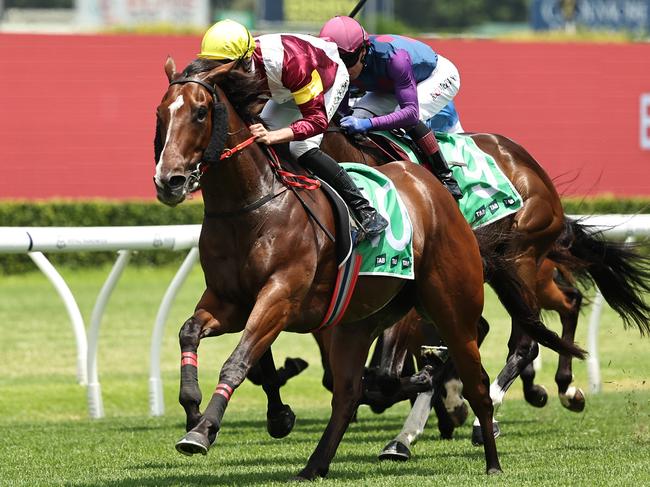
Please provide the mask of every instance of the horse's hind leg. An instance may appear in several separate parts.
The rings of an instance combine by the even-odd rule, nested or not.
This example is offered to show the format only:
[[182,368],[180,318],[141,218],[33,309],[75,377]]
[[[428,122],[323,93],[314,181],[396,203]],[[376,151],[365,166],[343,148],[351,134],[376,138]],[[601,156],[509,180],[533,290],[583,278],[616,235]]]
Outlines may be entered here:
[[[556,311],[560,316],[562,327],[562,338],[573,343],[582,300],[582,294],[578,289],[572,286],[572,276],[559,266],[555,266],[552,262],[546,261],[542,267],[538,284],[537,292],[540,305],[545,309]],[[572,357],[560,354],[558,363],[558,367],[555,378],[561,403],[566,408],[572,411],[579,412],[583,410],[585,405],[585,399],[583,391],[574,387],[569,387],[573,379],[572,368]],[[561,284],[557,281],[566,282],[566,284]]]
[[298,475],[298,480],[312,480],[319,476],[323,477],[327,474],[329,467],[344,434],[355,412],[362,393],[362,380],[364,363],[367,358],[371,342],[371,332],[376,327],[376,322],[347,323],[334,329],[332,335],[330,354],[332,358],[330,364],[334,380],[333,384],[334,388],[332,402],[332,410],[329,422],[316,448],[310,457],[305,467]]
[[[572,365],[572,357],[563,354],[559,356],[558,367],[555,377],[560,400],[563,406],[571,411],[580,412],[584,410],[585,404],[585,397],[582,390],[570,385],[573,380]],[[562,288],[563,293],[571,304],[570,308],[563,310],[560,314],[563,332],[562,337],[567,340],[574,341],[578,318],[582,300],[582,294],[577,288]]]
[[[541,308],[555,311],[559,314],[562,326],[562,338],[573,343],[582,300],[582,293],[572,285],[574,280],[570,273],[561,266],[546,258],[539,269],[536,293]],[[563,406],[572,411],[579,412],[584,409],[585,400],[583,391],[574,387],[569,387],[573,379],[572,368],[572,356],[560,354],[555,378],[558,388],[560,400]],[[529,365],[521,376],[524,381],[524,392],[528,400],[527,391],[534,380],[534,369]]]
[[[438,428],[442,439],[452,439],[454,428],[463,424],[468,414],[466,404],[462,395],[462,384],[452,361],[446,361],[440,374],[435,374],[435,380],[433,389],[420,393],[416,399],[400,433],[384,447],[378,456],[380,460],[391,460],[404,461],[409,459],[411,455],[410,449],[422,433],[430,416],[431,408],[435,410],[438,422]],[[489,323],[481,316],[478,327],[478,341],[479,347],[489,331]],[[420,320],[419,327],[429,326]],[[436,344],[443,344],[439,337]],[[423,332],[419,332],[419,337],[424,336]]]
[[493,407],[489,392],[489,378],[481,363],[477,341],[464,333],[459,333],[454,330],[441,332],[449,347],[451,355],[457,368],[460,377],[463,383],[463,391],[480,423],[481,432],[484,440],[484,448],[487,473],[495,473],[501,471],[496,448],[493,427]]
[[[493,430],[493,407],[489,392],[489,377],[482,366],[478,344],[478,324],[481,314],[483,302],[483,292],[482,275],[472,276],[473,269],[468,261],[464,269],[459,269],[456,276],[444,276],[444,285],[432,276],[420,288],[420,301],[428,314],[436,324],[441,337],[447,345],[463,385],[463,391],[479,421],[484,440],[484,449],[487,474],[501,472]],[[439,292],[442,288],[446,292]]]
[[263,354],[258,363],[263,379],[262,386],[267,396],[267,430],[271,437],[276,438],[282,438],[288,435],[291,431],[295,423],[295,415],[289,405],[285,405],[282,401],[280,394],[280,383],[277,370],[273,358],[271,346]]

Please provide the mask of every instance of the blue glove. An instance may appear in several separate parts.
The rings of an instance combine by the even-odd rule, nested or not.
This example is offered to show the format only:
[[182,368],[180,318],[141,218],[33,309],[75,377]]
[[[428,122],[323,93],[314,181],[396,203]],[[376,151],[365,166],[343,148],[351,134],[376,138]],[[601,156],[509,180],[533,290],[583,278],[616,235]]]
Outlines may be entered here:
[[352,116],[347,116],[342,118],[340,124],[341,128],[350,134],[364,133],[372,128],[372,123],[370,119],[366,118],[359,118]]

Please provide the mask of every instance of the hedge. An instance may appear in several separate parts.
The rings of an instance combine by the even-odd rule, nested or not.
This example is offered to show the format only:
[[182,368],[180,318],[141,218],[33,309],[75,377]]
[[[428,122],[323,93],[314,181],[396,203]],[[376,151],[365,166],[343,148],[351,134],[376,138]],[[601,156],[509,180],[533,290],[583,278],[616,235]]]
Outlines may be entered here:
[[[194,224],[201,223],[203,206],[200,200],[189,201],[175,208],[169,208],[155,201],[133,201],[121,202],[96,200],[84,201],[69,201],[26,202],[18,201],[0,201],[0,226],[120,226]],[[650,212],[650,198],[620,198],[612,196],[594,198],[567,198],[563,200],[566,212],[570,214],[619,213],[637,213]],[[113,263],[116,255],[112,252],[79,252],[47,255],[54,264],[75,267],[104,265]],[[140,251],[133,256],[132,263],[136,265],[159,265],[167,263],[179,264],[184,255],[182,252],[162,251]],[[34,270],[34,265],[26,255],[14,254],[0,254],[0,269],[4,274],[17,273]]]
[[[167,207],[156,201],[131,201],[123,202],[92,200],[88,201],[58,201],[38,202],[0,201],[0,226],[126,226],[196,224],[202,222],[203,206],[200,201],[189,201],[175,208]],[[72,267],[97,266],[114,262],[116,257],[115,252],[76,252],[74,253],[54,253],[47,255],[53,264]],[[183,252],[164,251],[140,251],[134,254],[130,262],[136,265],[158,265],[171,262],[179,264],[185,254]],[[36,267],[26,255],[14,254],[0,254],[0,269],[2,273],[18,273],[32,270]]]

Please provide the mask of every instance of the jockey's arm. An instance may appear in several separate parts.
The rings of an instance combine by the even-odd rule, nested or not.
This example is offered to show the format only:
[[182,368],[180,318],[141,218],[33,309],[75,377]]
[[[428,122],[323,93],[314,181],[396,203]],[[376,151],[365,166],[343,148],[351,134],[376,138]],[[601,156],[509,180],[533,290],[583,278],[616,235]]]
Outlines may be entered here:
[[400,108],[392,113],[385,115],[371,118],[373,130],[384,130],[398,128],[410,127],[416,124],[419,120],[419,106],[417,92],[417,83],[414,75],[410,55],[404,50],[397,50],[390,62],[388,66],[387,73],[394,84],[394,93]]
[[277,130],[268,131],[264,125],[259,123],[250,126],[249,128],[253,136],[257,138],[257,142],[266,144],[267,145],[277,144],[287,142],[294,140],[294,131],[289,127],[282,128]]
[[296,140],[303,140],[323,133],[327,130],[328,122],[326,111],[323,101],[323,93],[306,103],[298,106],[303,117],[292,123],[287,127],[277,130],[269,131],[261,124],[255,124],[250,127],[251,133],[257,137],[257,141],[268,145]]

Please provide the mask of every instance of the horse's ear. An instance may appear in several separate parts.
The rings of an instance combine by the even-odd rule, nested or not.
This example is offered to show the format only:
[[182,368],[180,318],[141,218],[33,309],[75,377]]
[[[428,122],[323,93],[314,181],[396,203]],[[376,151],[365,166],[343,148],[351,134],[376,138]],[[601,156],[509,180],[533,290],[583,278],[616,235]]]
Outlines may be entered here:
[[228,72],[235,67],[237,61],[233,61],[226,64],[221,65],[211,70],[203,80],[210,84],[217,84],[222,76]]
[[176,74],[176,66],[174,61],[172,57],[168,55],[168,56],[165,63],[164,69],[170,83],[171,83],[174,78]]

